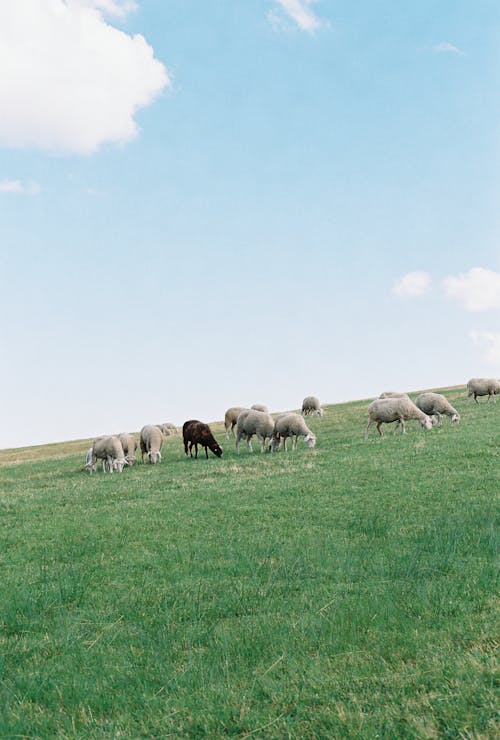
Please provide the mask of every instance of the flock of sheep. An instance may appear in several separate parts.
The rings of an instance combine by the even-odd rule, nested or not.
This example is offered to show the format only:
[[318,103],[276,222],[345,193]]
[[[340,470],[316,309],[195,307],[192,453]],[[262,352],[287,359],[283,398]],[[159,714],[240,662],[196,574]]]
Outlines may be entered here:
[[[226,411],[224,422],[227,440],[231,432],[235,440],[238,455],[241,440],[245,440],[249,453],[253,452],[251,440],[256,435],[262,453],[267,449],[275,453],[282,445],[286,452],[288,438],[292,438],[292,449],[296,449],[298,440],[301,436],[310,449],[316,445],[316,435],[307,427],[304,417],[313,415],[324,416],[318,398],[309,395],[303,401],[301,414],[286,412],[273,419],[266,406],[256,404],[250,408],[232,407]],[[442,425],[442,416],[448,416],[452,423],[459,423],[460,417],[457,411],[442,394],[429,392],[420,394],[413,402],[406,393],[394,392],[384,392],[369,405],[365,438],[374,424],[382,436],[381,425],[394,422],[405,433],[405,421],[416,419],[424,429],[431,429],[434,424]],[[85,468],[89,473],[96,472],[98,459],[102,461],[103,472],[122,471],[125,466],[134,465],[138,444],[136,438],[127,432],[117,435],[96,438],[86,454]],[[209,448],[218,458],[223,455],[222,449],[214,437],[208,425],[198,420],[189,420],[184,423],[182,430],[185,454],[198,456],[198,445],[203,446],[207,459]],[[177,433],[177,427],[173,424],[144,425],[140,433],[140,446],[142,463],[146,455],[151,465],[161,461],[161,448],[165,437]],[[474,378],[467,383],[467,397],[473,396],[476,403],[478,397],[500,395],[500,382],[496,379]]]

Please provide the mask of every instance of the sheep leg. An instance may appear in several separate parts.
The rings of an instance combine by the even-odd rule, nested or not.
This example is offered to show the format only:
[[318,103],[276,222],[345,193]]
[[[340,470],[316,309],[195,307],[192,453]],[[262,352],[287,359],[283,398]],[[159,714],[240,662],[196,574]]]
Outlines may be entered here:
[[380,436],[383,436],[383,434],[381,430],[381,426],[382,422],[380,420],[376,425]]
[[251,442],[251,436],[247,436],[246,438],[247,448],[249,453],[253,453],[253,450]]
[[195,459],[199,458],[198,457],[198,444],[197,442],[194,444],[195,448]]
[[367,425],[365,433],[365,439],[368,437],[369,431],[373,423],[373,420],[369,420],[367,424]]
[[298,438],[297,436],[293,436],[292,439],[292,451],[297,449],[297,442]]

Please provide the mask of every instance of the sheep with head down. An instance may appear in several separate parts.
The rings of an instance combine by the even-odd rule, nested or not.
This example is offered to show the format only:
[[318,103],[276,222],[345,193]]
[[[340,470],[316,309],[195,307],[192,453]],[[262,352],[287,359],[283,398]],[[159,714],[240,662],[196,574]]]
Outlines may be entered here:
[[302,415],[305,416],[313,415],[322,416],[324,412],[321,406],[318,398],[313,396],[305,397],[302,403]]
[[141,429],[140,436],[141,459],[144,464],[144,456],[146,453],[151,464],[155,464],[162,461],[161,449],[164,439],[162,431],[155,425],[146,425]]
[[441,415],[449,416],[452,423],[459,423],[460,419],[460,416],[457,411],[449,402],[444,395],[432,392],[427,392],[419,395],[415,400],[417,407],[426,414],[432,417],[436,417],[438,426],[442,425]]
[[432,428],[432,419],[422,411],[407,397],[390,397],[392,398],[377,399],[370,403],[368,410],[368,421],[365,434],[366,438],[372,425],[376,424],[380,436],[382,436],[381,423],[388,423],[397,422],[395,432],[400,426],[403,433],[406,433],[405,425],[405,421],[413,419],[418,420],[421,426],[427,430]]
[[107,468],[111,474],[115,470],[121,473],[124,466],[128,465],[121,442],[117,436],[106,436],[97,438],[93,441],[92,450],[92,463],[95,464],[99,458],[102,460],[102,466],[105,473]]
[[258,410],[251,409],[242,411],[238,417],[237,423],[236,446],[237,453],[239,454],[239,445],[242,438],[246,440],[248,452],[253,453],[251,440],[254,435],[259,439],[261,453],[265,452],[266,440],[269,440],[268,445],[271,451],[274,452],[278,445],[273,437],[275,425],[273,417],[269,414]]
[[132,435],[128,433],[122,433],[117,436],[122,444],[124,455],[128,465],[131,466],[134,464],[136,457],[135,455],[138,445],[136,438]]
[[238,417],[241,412],[249,410],[244,407],[231,407],[226,410],[225,415],[224,424],[226,432],[226,439],[229,439],[229,432],[230,430],[235,438],[234,426],[236,426]]
[[316,436],[307,426],[304,419],[301,415],[294,413],[282,414],[276,419],[275,423],[274,440],[278,447],[283,439],[284,450],[287,451],[287,438],[292,437],[292,450],[296,450],[298,438],[302,436],[308,447],[313,448],[316,443]]

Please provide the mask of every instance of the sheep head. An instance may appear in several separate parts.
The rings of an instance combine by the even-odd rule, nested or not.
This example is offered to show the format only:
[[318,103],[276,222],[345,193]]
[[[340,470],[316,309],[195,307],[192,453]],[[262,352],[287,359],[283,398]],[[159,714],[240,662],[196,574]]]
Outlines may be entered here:
[[311,433],[307,434],[304,439],[305,442],[309,448],[313,448],[315,446],[316,442],[316,436],[315,434],[311,432]]

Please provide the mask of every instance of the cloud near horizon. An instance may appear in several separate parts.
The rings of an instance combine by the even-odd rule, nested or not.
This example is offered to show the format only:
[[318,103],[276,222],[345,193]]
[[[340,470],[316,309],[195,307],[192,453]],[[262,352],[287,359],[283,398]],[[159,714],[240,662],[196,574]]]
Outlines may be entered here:
[[139,108],[149,105],[171,82],[167,69],[154,56],[154,51],[141,34],[131,36],[108,24],[103,17],[103,13],[123,17],[136,6],[135,2],[119,2],[112,0],[4,0],[0,5],[0,65],[9,72],[0,77],[0,146],[14,148],[34,148],[56,153],[91,154],[105,143],[124,144],[134,139],[139,132],[134,116]]
[[280,7],[269,11],[268,18],[275,27],[286,27],[286,23],[285,18],[291,19],[300,30],[312,33],[325,25],[326,22],[317,17],[312,8],[312,7],[318,0],[274,0],[274,3]]
[[470,333],[470,337],[474,345],[482,348],[483,360],[496,367],[500,367],[500,332],[494,332],[482,330],[480,331],[474,331]]
[[458,300],[462,303],[465,310],[471,312],[476,312],[496,309],[500,309],[500,273],[480,267],[475,267],[464,273],[454,276],[448,276],[443,281],[443,286],[446,294],[449,298]]
[[11,180],[5,179],[0,181],[0,193],[26,194],[30,195],[34,195],[42,191],[39,184],[33,181],[29,181],[24,184],[19,180]]
[[429,291],[431,284],[431,278],[428,272],[421,271],[415,271],[406,274],[400,278],[393,284],[392,291],[393,294],[399,297],[406,298],[411,298],[421,296]]

